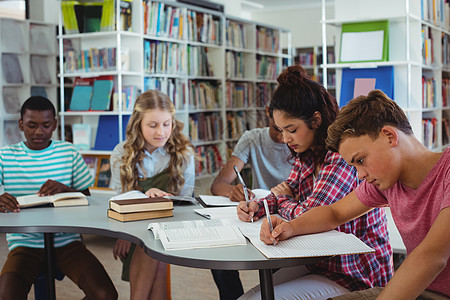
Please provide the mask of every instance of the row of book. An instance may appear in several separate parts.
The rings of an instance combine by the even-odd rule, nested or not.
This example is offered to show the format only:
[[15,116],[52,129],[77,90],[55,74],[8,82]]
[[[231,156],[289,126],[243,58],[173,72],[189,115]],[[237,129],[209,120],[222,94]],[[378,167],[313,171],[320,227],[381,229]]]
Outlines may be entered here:
[[423,143],[428,149],[432,149],[436,147],[437,147],[437,119],[435,118],[423,118],[422,121],[423,139]]
[[220,109],[222,105],[221,94],[221,90],[217,82],[201,81],[197,81],[193,80],[189,82],[190,89],[189,90],[190,96],[189,109],[193,110],[202,109]]
[[212,58],[210,49],[206,47],[189,46],[187,47],[188,61],[188,74],[192,76],[214,76],[213,63],[212,65],[213,58]]
[[212,141],[218,140],[222,138],[223,128],[222,119],[219,113],[214,112],[210,113],[202,113],[190,114],[189,119],[189,137],[191,142]]
[[245,49],[248,47],[247,42],[247,36],[244,24],[228,20],[227,19],[226,24],[226,35],[227,47],[229,47]]
[[[113,47],[111,48],[93,48],[85,50],[77,50],[71,49],[64,52],[64,56],[65,60],[64,65],[65,72],[83,72],[108,71],[115,70],[117,65],[116,61],[117,49]],[[121,56],[122,60],[122,71],[129,71],[129,48],[122,48]]]
[[111,74],[106,76],[83,78],[79,77],[75,79],[74,86],[70,103],[69,110],[74,111],[86,111],[90,110],[97,111],[107,111],[111,109],[111,98],[114,86],[114,78]]
[[244,54],[241,52],[230,51],[226,51],[225,57],[226,59],[226,78],[244,78],[245,70],[245,61]]
[[165,42],[150,40],[144,40],[144,71],[148,73],[177,74],[186,74],[187,66],[185,59],[185,53],[186,49],[183,45],[176,43]]
[[427,26],[422,26],[422,60],[423,64],[428,65],[435,63],[434,48],[434,39],[432,31],[432,28]]
[[245,130],[249,130],[250,128],[249,121],[246,119],[249,118],[249,115],[241,111],[242,112],[227,112],[227,129],[226,127],[227,138],[230,139],[238,138],[243,134]]
[[437,106],[436,93],[436,80],[433,78],[428,78],[424,75],[422,78],[422,107],[425,108],[433,108]]
[[184,81],[176,78],[166,78],[148,77],[144,77],[144,90],[150,90],[154,89],[159,90],[169,96],[172,101],[174,105],[176,110],[183,110],[187,108],[185,89],[186,85]]
[[262,55],[257,55],[256,62],[256,70],[257,78],[260,79],[266,79],[275,80],[278,75],[280,72],[280,67],[278,61],[279,60],[275,57],[266,56]]
[[440,26],[444,28],[450,28],[450,5],[448,0],[421,0],[421,18],[435,25]]
[[313,52],[298,52],[296,56],[294,58],[295,63],[299,64],[304,67],[311,67],[316,65],[317,63],[317,57],[315,53]]
[[255,106],[258,107],[264,107],[268,105],[272,97],[274,90],[275,92],[276,84],[274,83],[269,83],[264,82],[260,83],[257,83],[256,88],[257,88]]
[[168,5],[162,2],[154,2],[146,0],[144,4],[144,33],[150,35],[179,39],[186,39],[192,41],[214,44],[221,44],[221,40],[220,17],[206,13],[187,10],[185,17],[182,9]]
[[446,107],[448,106],[450,102],[450,78],[442,78],[442,107]]
[[226,108],[238,108],[257,107],[256,99],[254,89],[254,84],[245,82],[233,82],[227,81],[226,86],[227,84],[226,97]]
[[267,52],[278,53],[280,49],[279,50],[280,40],[280,35],[278,30],[276,30],[269,28],[257,26],[256,44],[257,50]]
[[221,155],[216,145],[207,145],[205,146],[199,146],[195,147],[195,151],[197,156],[196,165],[196,175],[201,176],[209,174],[213,174],[217,172],[222,168],[223,164],[223,160]]

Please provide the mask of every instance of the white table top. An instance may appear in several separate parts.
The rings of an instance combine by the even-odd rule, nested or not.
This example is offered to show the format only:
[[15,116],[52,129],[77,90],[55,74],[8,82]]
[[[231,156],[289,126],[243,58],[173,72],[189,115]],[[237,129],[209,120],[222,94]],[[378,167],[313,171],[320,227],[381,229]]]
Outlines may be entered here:
[[248,240],[246,246],[239,246],[184,250],[165,251],[159,240],[155,240],[152,232],[146,228],[149,222],[170,221],[178,221],[196,219],[201,219],[201,216],[193,212],[193,208],[200,208],[200,206],[192,205],[174,206],[174,217],[130,222],[123,223],[107,217],[108,196],[90,196],[89,200],[90,206],[62,207],[39,207],[23,209],[18,213],[10,213],[2,214],[0,218],[0,232],[21,232],[25,233],[48,232],[69,232],[93,234],[115,237],[127,240],[144,247],[147,254],[154,258],[167,263],[190,267],[210,269],[248,270],[280,268],[317,262],[323,258],[266,259]]

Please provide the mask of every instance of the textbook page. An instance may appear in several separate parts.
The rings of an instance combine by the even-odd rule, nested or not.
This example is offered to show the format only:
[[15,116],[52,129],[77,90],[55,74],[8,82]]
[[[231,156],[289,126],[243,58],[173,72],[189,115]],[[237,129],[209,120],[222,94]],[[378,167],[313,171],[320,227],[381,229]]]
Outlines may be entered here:
[[236,206],[240,203],[231,201],[228,197],[222,196],[202,195],[200,195],[201,200],[208,206]]
[[260,228],[245,226],[239,228],[241,231],[260,252],[268,258],[284,258],[307,257],[331,256],[336,255],[357,254],[374,252],[374,250],[365,244],[355,236],[334,230],[326,232],[292,237],[284,241],[280,241],[275,245],[267,245],[260,240]]
[[237,226],[232,226],[229,220],[223,219],[218,219],[214,220],[202,220],[180,221],[171,222],[151,223],[148,225],[148,229],[153,231],[156,239],[160,239],[165,250],[173,250],[218,247],[242,245],[246,245],[246,240],[240,231]]

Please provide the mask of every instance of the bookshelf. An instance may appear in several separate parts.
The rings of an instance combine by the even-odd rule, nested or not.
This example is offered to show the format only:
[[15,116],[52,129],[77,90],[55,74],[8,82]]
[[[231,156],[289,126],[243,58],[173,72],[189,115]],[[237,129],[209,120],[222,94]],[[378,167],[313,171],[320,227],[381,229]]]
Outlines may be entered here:
[[0,83],[0,111],[0,131],[4,133],[0,137],[0,146],[18,142],[23,140],[23,136],[18,127],[18,121],[20,117],[20,108],[24,101],[32,95],[40,95],[49,98],[56,106],[56,75],[55,77],[57,51],[55,35],[55,25],[47,24],[35,21],[0,18],[0,54],[1,58],[0,69],[1,78]]
[[[323,83],[323,74],[321,66],[323,63],[323,59],[322,46],[313,46],[311,47],[297,47],[292,50],[293,56],[294,64],[298,64],[302,66],[306,71],[309,76],[314,80]],[[331,94],[335,96],[336,82],[336,76],[335,71],[330,69],[327,74],[327,86],[328,90]],[[327,62],[332,64],[335,63],[335,55],[334,46],[327,46]]]
[[[325,74],[331,70],[336,72],[336,92],[338,103],[344,103],[350,99],[341,99],[343,73],[347,70],[358,70],[369,69],[373,73],[386,66],[393,69],[393,98],[404,110],[407,115],[416,136],[425,146],[434,151],[440,151],[449,146],[449,128],[450,108],[448,100],[448,81],[450,77],[448,39],[450,33],[448,8],[444,1],[437,0],[385,0],[381,2],[349,0],[334,0],[334,19],[322,18],[322,35],[326,36],[327,26],[336,26],[336,62],[340,54],[342,25],[350,23],[383,21],[387,20],[389,25],[388,60],[376,62],[340,63],[330,63],[325,60],[322,66]],[[325,1],[322,2],[323,17],[326,9]],[[433,3],[439,3],[433,7]],[[442,12],[440,7],[444,8]]]
[[[244,130],[265,125],[264,106],[267,102],[276,82],[275,78],[282,68],[282,60],[289,57],[281,52],[282,42],[288,41],[290,33],[286,30],[224,15],[223,13],[177,2],[160,0],[162,1],[131,1],[131,27],[127,30],[119,29],[96,32],[66,34],[63,30],[64,20],[60,17],[59,32],[59,43],[61,56],[60,81],[62,85],[68,80],[91,78],[95,81],[100,76],[109,76],[113,82],[112,103],[107,111],[70,111],[70,87],[61,90],[60,103],[61,132],[68,125],[76,123],[87,123],[91,125],[91,149],[82,153],[86,155],[105,155],[119,142],[124,139],[124,131],[133,106],[133,101],[140,92],[150,89],[159,89],[169,95],[177,109],[176,118],[184,123],[184,133],[189,137],[200,160],[197,163],[197,182],[212,180],[227,158],[228,147],[232,147]],[[86,66],[86,61],[96,61],[94,53],[103,53],[106,49],[115,49],[115,62],[102,69],[98,63]],[[99,129],[104,119],[113,119],[114,127],[106,132]],[[97,142],[99,133],[104,138],[112,131],[115,141],[111,144]],[[209,193],[209,183],[199,184],[196,194]],[[116,23],[120,24],[120,10],[115,6]],[[134,91],[129,93],[122,92],[126,86]],[[96,147],[107,144],[109,149]],[[85,66],[80,68],[80,64],[84,58]]]

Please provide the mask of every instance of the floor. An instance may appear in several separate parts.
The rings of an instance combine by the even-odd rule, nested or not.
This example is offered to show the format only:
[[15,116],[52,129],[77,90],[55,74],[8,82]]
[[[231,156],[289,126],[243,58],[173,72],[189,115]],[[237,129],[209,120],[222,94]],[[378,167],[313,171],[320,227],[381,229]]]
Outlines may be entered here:
[[[192,300],[201,298],[205,300],[212,299],[219,299],[218,292],[209,269],[195,269],[171,265],[171,291],[173,300]],[[119,294],[119,299],[124,300],[129,298],[129,284],[120,279],[121,269],[121,261],[115,261],[112,254],[112,250],[115,240],[111,238],[107,237],[92,235],[83,235],[83,239],[88,248],[96,255],[103,264],[114,283]],[[56,293],[57,299],[82,299],[84,295],[75,284],[65,277],[62,281],[56,281]],[[240,271],[241,279],[244,286],[244,290],[247,290],[259,283],[259,276],[257,271]],[[8,251],[4,234],[0,234],[0,264],[3,265]],[[34,299],[33,287],[30,293],[28,299]]]

